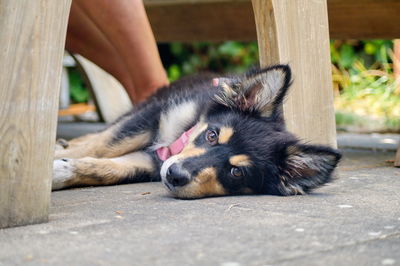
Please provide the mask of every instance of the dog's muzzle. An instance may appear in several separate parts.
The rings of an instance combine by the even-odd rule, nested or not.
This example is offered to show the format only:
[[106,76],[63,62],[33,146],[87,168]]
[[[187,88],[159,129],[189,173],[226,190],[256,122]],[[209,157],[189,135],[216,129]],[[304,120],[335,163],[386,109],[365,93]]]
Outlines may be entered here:
[[182,168],[176,157],[172,157],[166,161],[162,166],[160,174],[161,174],[162,183],[172,192],[176,192],[176,190],[190,183],[191,179],[189,172]]
[[166,176],[166,180],[169,184],[170,185],[174,187],[180,187],[185,185],[189,183],[190,182],[190,178],[189,174],[185,171],[181,169],[178,165],[174,163],[167,169]]

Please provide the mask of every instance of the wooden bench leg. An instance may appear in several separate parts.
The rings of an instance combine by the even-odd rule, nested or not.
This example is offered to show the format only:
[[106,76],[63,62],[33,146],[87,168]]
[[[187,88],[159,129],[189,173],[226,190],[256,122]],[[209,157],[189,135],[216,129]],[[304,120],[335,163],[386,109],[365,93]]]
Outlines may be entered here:
[[261,65],[268,65],[280,63],[288,63],[292,67],[294,82],[284,107],[284,113],[288,129],[304,141],[311,141],[311,143],[326,144],[336,147],[336,135],[331,72],[330,62],[328,20],[327,15],[327,0],[252,0],[257,32]]
[[43,222],[48,220],[51,186],[51,174],[54,149],[57,114],[62,62],[66,32],[67,22],[71,0],[43,0],[39,1],[21,0],[0,0],[0,59],[1,63],[0,82],[0,228]]
[[[394,52],[393,65],[393,69],[396,81],[398,82],[396,92],[399,93],[400,93],[400,47],[400,39],[395,39],[394,42]],[[400,142],[399,145],[397,149],[394,165],[396,167],[400,167]]]
[[397,84],[396,93],[399,94],[400,94],[400,39],[395,39],[394,41],[393,39],[394,47],[393,66],[394,77],[395,77]]

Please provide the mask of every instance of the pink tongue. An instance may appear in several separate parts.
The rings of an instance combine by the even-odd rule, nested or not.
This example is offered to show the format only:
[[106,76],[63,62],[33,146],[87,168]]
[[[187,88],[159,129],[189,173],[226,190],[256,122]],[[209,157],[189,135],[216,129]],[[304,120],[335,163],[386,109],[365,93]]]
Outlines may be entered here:
[[156,150],[158,157],[163,161],[167,160],[168,158],[181,152],[183,149],[187,144],[190,136],[194,130],[195,127],[193,127],[187,131],[184,132],[178,139],[168,146],[166,147],[162,147]]

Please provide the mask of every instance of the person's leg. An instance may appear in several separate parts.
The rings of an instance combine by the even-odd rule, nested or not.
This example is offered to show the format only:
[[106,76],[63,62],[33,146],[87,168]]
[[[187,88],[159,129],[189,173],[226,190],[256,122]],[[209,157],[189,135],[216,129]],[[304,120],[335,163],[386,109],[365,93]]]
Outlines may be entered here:
[[109,42],[115,49],[126,66],[133,83],[133,89],[127,91],[133,101],[138,102],[142,101],[160,87],[168,84],[168,80],[160,59],[154,37],[151,30],[143,4],[141,0],[120,0],[116,1],[102,0],[74,0],[81,9],[93,22]]
[[134,91],[133,82],[127,67],[122,59],[120,55],[104,35],[90,19],[81,9],[77,4],[76,1],[72,1],[71,10],[69,18],[66,42],[66,48],[69,52],[80,54],[93,62],[119,80],[123,86],[128,91]]

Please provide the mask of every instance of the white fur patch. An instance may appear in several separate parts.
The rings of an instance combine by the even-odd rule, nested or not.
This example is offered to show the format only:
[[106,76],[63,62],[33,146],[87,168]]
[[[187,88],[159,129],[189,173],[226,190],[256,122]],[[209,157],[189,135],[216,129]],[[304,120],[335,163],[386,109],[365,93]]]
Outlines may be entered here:
[[72,178],[74,174],[73,173],[73,167],[71,164],[71,160],[69,159],[66,161],[62,159],[58,159],[60,160],[55,160],[53,163],[53,173],[52,186],[52,190],[57,190],[61,189],[65,187],[65,182]]
[[159,132],[158,139],[156,144],[152,146],[154,150],[164,146],[167,146],[174,142],[194,120],[196,116],[197,108],[195,102],[188,101],[190,102],[185,102],[175,105],[169,108],[167,112],[161,114],[160,122],[159,127]]
[[167,170],[168,172],[169,167],[173,164],[178,161],[179,157],[177,156],[173,156],[171,157],[163,163],[163,164],[160,171],[161,178],[163,183],[165,184],[166,180]]

